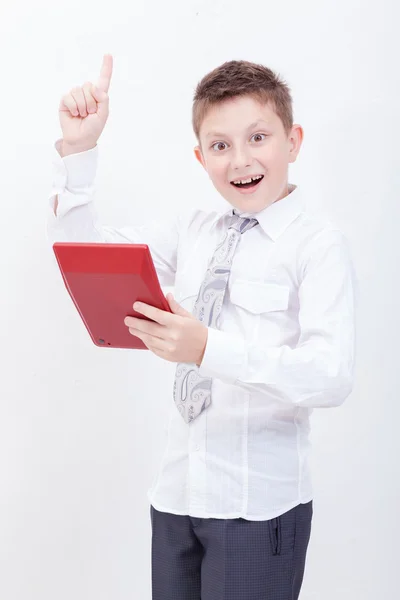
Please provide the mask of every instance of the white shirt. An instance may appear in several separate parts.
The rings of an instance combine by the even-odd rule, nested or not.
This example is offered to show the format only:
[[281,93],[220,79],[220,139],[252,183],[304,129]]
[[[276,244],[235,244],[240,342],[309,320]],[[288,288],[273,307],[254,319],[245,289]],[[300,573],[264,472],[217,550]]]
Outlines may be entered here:
[[[336,227],[304,211],[298,187],[291,186],[289,195],[255,215],[260,224],[242,235],[235,254],[222,310],[219,330],[209,328],[207,345],[199,373],[213,378],[211,406],[189,425],[184,422],[173,401],[172,390],[166,390],[165,402],[171,404],[166,449],[148,497],[155,508],[161,511],[198,517],[270,519],[312,499],[312,486],[309,468],[309,417],[313,408],[339,406],[351,392],[353,382],[355,335],[354,323],[355,281],[352,262],[345,236]],[[169,224],[163,223],[117,229],[98,224],[93,200],[98,147],[87,152],[62,158],[54,151],[54,184],[51,194],[48,227],[50,240],[147,243],[150,249],[161,285],[175,287],[175,298],[186,310],[192,310],[209,261],[228,224],[233,209],[223,213],[194,210],[184,217],[178,217]],[[55,193],[59,202],[56,217],[53,210]]]

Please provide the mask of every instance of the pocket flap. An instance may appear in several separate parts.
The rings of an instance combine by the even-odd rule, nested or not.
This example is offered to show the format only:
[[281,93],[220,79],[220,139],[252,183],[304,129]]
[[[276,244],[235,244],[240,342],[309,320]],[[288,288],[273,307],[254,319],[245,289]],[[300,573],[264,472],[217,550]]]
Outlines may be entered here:
[[260,314],[266,312],[285,310],[288,308],[289,300],[289,287],[281,284],[250,281],[238,279],[232,285],[230,293],[230,298],[233,303],[238,305],[255,314]]

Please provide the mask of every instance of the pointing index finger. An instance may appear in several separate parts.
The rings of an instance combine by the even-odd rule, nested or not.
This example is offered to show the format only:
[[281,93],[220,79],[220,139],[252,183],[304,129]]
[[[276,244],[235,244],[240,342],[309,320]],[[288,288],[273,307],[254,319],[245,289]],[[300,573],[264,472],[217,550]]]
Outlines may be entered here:
[[97,87],[104,92],[108,92],[111,80],[113,69],[113,59],[112,55],[106,54],[103,59],[103,63],[101,68],[100,75],[98,81]]

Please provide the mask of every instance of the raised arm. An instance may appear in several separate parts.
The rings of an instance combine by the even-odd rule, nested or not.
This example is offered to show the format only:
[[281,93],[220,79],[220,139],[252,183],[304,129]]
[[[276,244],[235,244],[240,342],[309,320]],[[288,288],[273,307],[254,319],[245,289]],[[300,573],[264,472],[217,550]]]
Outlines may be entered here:
[[98,149],[97,142],[106,124],[109,114],[109,90],[113,68],[113,58],[105,54],[97,85],[87,81],[83,86],[74,88],[62,97],[59,107],[59,114],[62,136],[55,146],[53,166],[53,186],[51,192],[47,228],[48,237],[51,242],[60,241],[102,242],[117,243],[147,243],[150,249],[161,284],[169,286],[174,284],[179,236],[182,226],[180,219],[169,219],[167,223],[156,220],[148,224],[125,227],[119,229],[103,225],[99,222],[94,202]]

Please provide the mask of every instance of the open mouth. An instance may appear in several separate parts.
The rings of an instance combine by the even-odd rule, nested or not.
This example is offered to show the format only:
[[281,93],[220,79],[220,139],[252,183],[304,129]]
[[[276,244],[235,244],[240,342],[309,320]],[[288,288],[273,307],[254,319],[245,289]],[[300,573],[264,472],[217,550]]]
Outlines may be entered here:
[[256,175],[256,176],[241,180],[233,181],[230,182],[232,186],[236,188],[241,189],[253,188],[260,184],[262,180],[264,177],[264,175]]

